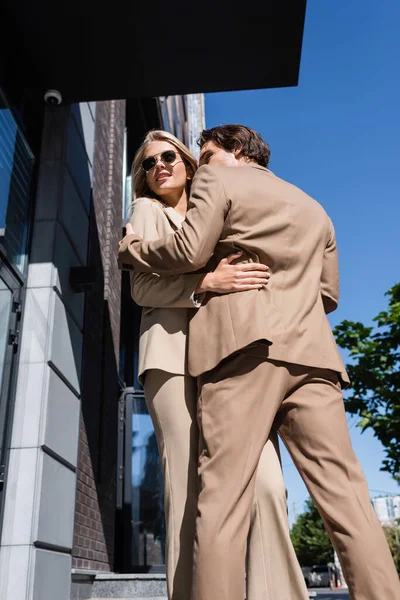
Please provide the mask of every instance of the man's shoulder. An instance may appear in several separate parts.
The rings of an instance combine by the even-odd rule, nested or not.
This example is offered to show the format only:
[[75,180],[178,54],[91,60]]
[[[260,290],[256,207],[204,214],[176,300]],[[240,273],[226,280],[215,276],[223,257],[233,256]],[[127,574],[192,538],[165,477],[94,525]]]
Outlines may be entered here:
[[294,202],[300,202],[300,206],[304,203],[307,205],[312,206],[319,211],[328,219],[329,218],[323,205],[317,200],[307,192],[297,185],[293,183],[281,178],[277,176],[274,176],[274,184],[280,188],[282,194],[287,197],[292,197]]
[[195,175],[196,179],[203,177],[219,178],[224,172],[229,170],[231,168],[219,165],[211,165],[207,164],[205,165],[201,165],[198,169]]
[[195,174],[195,179],[212,180],[218,180],[223,183],[225,182],[245,180],[254,175],[256,175],[256,171],[261,172],[268,173],[267,169],[256,165],[256,169],[249,167],[251,166],[236,167],[221,165],[201,165]]

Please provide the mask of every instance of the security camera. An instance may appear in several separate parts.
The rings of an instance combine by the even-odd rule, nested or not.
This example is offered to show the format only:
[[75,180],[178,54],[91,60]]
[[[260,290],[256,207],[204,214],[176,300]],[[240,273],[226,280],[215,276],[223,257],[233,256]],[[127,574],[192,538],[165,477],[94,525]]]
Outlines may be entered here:
[[58,90],[50,89],[45,92],[44,97],[46,104],[54,106],[59,105],[61,104],[62,100],[62,96],[60,92]]

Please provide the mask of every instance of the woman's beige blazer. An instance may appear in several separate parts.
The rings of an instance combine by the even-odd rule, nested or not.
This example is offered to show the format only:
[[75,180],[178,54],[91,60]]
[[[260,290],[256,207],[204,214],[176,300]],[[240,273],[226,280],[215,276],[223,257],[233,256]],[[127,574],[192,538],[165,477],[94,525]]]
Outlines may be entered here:
[[[138,371],[139,381],[147,369],[159,369],[176,374],[187,374],[187,338],[189,321],[195,311],[193,296],[200,274],[185,274],[177,276],[161,276],[153,274],[131,272],[131,291],[133,299],[138,305],[143,307],[139,343],[139,367]],[[147,198],[139,198],[133,204],[133,212],[130,221],[137,233],[147,242],[164,237],[180,228],[184,218],[171,207],[165,207],[160,202]]]

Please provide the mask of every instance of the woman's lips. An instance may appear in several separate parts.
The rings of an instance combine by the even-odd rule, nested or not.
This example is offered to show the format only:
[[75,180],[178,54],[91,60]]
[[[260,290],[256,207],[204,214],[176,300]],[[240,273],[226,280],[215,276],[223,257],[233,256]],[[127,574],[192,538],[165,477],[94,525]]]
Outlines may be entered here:
[[156,181],[163,181],[170,177],[170,174],[168,173],[161,173],[156,177]]

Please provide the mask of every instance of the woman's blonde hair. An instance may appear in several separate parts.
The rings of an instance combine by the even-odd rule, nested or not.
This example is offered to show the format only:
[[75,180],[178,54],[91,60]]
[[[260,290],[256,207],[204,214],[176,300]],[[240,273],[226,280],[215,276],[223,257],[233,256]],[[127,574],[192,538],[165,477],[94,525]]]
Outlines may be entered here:
[[186,191],[189,195],[190,189],[191,181],[198,167],[197,161],[182,142],[172,134],[166,131],[160,130],[153,130],[148,132],[136,153],[133,162],[131,171],[132,181],[132,201],[141,197],[149,197],[159,200],[156,194],[152,191],[148,185],[145,172],[142,167],[142,161],[144,160],[146,147],[152,142],[157,141],[164,141],[168,142],[174,146],[185,164],[188,178]]

